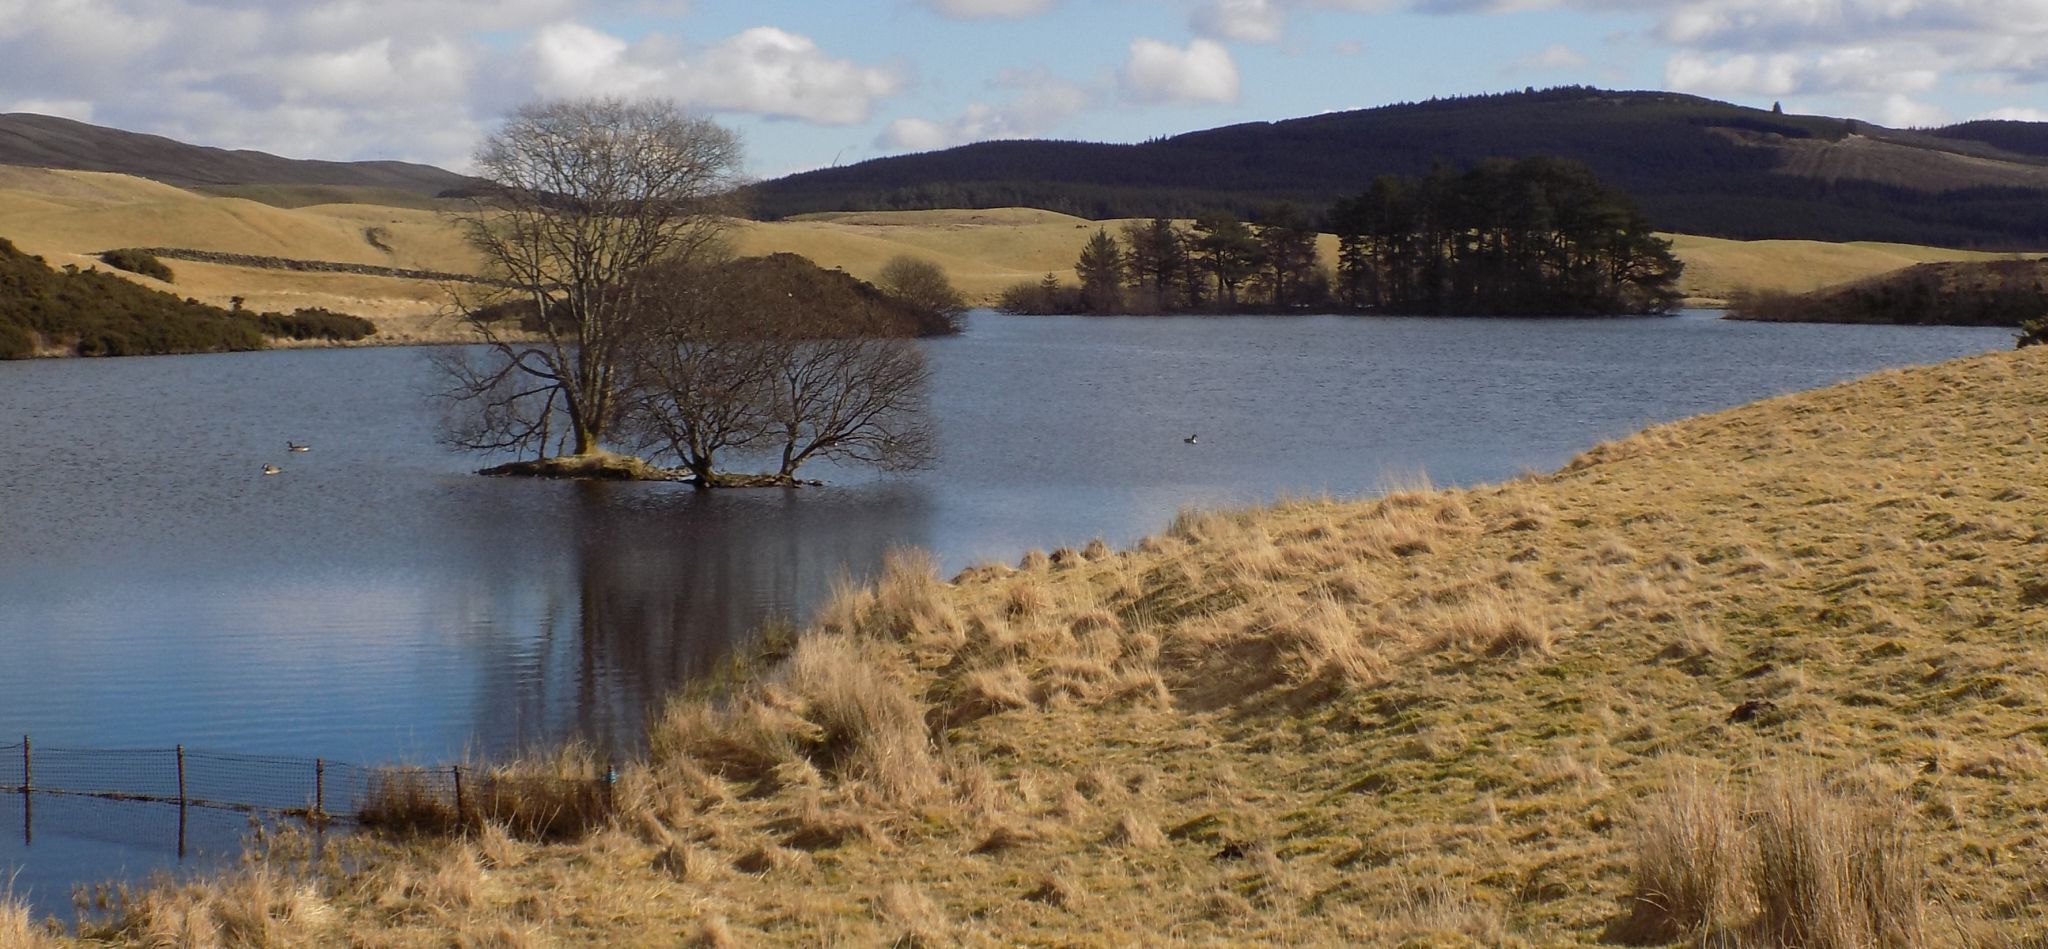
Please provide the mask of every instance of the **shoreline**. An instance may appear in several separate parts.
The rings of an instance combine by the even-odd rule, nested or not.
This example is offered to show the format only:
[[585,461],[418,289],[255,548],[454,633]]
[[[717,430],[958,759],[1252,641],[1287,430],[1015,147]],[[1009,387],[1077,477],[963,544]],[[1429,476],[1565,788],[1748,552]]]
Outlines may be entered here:
[[[1190,514],[1123,552],[1098,545],[976,566],[948,584],[925,556],[900,554],[875,586],[843,592],[811,631],[712,692],[678,698],[652,731],[653,754],[621,774],[617,826],[573,843],[529,844],[487,827],[468,837],[390,845],[359,871],[338,875],[283,859],[214,881],[142,896],[133,922],[254,913],[283,941],[419,941],[509,933],[526,940],[691,939],[705,943],[1069,941],[1143,931],[1199,940],[1530,945],[1605,939],[1642,912],[1646,846],[1690,774],[1742,793],[1773,793],[1783,775],[1813,775],[1816,827],[1853,826],[1878,814],[1929,854],[1927,890],[1956,903],[1969,933],[2026,932],[2021,906],[2042,875],[2022,860],[2033,806],[2014,796],[2048,765],[2026,729],[2048,686],[2048,668],[2026,646],[2048,632],[2039,564],[2048,535],[2046,353],[2018,350],[1880,374],[1649,428],[1591,449],[1557,472],[1479,487]],[[1754,905],[1714,917],[1727,933],[1755,923]]]

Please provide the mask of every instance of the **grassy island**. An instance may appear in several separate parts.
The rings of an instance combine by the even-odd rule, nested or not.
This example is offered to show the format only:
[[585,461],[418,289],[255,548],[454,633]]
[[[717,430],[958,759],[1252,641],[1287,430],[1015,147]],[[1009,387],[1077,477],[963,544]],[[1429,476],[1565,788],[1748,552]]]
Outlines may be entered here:
[[490,826],[460,838],[376,843],[360,864],[298,860],[289,845],[219,881],[144,892],[107,920],[103,938],[285,945],[1120,945],[1136,941],[1384,945],[2025,945],[2042,931],[2048,801],[2048,573],[2048,346],[1897,372],[1657,427],[1589,451],[1557,473],[1467,490],[1407,489],[1368,501],[1297,500],[1254,511],[1191,514],[1127,552],[1091,545],[939,579],[927,557],[904,553],[873,587],[845,591],[815,627],[703,694],[678,698],[653,730],[651,758],[622,775],[613,824],[576,841],[528,843]]

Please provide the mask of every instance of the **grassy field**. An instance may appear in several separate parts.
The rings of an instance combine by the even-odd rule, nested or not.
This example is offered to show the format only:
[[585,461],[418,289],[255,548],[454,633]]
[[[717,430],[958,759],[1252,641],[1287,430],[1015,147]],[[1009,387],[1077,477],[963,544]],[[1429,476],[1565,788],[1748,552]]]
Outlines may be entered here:
[[1132,941],[1436,946],[1559,945],[2039,946],[2048,873],[2048,737],[2038,713],[2048,699],[2048,346],[1901,371],[1662,426],[1590,450],[1557,473],[1461,491],[1412,486],[1366,501],[1297,500],[1258,510],[1184,514],[1164,533],[1121,552],[1095,544],[938,578],[922,554],[901,553],[874,587],[848,590],[772,664],[674,704],[653,730],[651,757],[622,776],[616,825],[575,842],[526,843],[490,826],[461,839],[381,843],[360,863],[310,858],[291,840],[224,880],[137,893],[96,935],[114,942],[366,945],[1121,945]]
[[[309,204],[289,208],[229,194],[203,194],[124,175],[0,167],[0,236],[57,264],[93,265],[96,253],[113,247],[164,246],[435,271],[474,272],[479,262],[445,218],[431,208],[353,203]],[[975,303],[991,303],[1004,287],[1051,273],[1071,282],[1079,247],[1097,226],[1120,227],[1030,208],[978,211],[867,212],[811,215],[780,222],[737,222],[732,238],[741,254],[790,251],[870,280],[898,253],[924,257],[940,264]],[[175,291],[222,307],[239,295],[253,308],[283,310],[312,305],[361,315],[379,322],[385,342],[448,339],[460,328],[439,313],[447,294],[432,282],[374,277],[346,277],[188,263],[175,266]],[[1771,241],[1743,242],[1675,235],[1676,251],[1688,266],[1682,289],[1696,304],[1719,305],[1740,287],[1797,292],[1868,277],[1924,261],[1981,259],[1994,255],[1903,245]],[[1335,265],[1336,241],[1325,236],[1322,250],[1327,264]],[[326,192],[302,188],[304,201],[319,201]],[[277,195],[243,190],[272,202],[291,204]]]

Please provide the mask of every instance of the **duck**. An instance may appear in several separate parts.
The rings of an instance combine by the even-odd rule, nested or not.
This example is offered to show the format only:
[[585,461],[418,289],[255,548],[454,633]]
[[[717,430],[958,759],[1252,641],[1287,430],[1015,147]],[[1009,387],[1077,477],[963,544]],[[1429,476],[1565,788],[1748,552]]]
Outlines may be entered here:
[[1184,443],[1191,445],[1198,444],[1198,434],[1191,434],[1184,439]]
[[310,446],[301,444],[287,440],[288,451],[293,452],[306,452],[310,450]]
[[267,476],[280,474],[284,470],[273,464],[265,464],[262,469],[262,474]]

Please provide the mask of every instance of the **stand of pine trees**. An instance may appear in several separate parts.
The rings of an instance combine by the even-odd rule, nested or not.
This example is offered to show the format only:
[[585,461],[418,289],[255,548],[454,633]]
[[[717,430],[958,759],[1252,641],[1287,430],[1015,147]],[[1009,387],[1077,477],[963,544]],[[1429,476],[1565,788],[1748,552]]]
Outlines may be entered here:
[[[1102,228],[1091,237],[1077,262],[1078,291],[1063,287],[1054,279],[1016,286],[1003,295],[1002,308],[1023,313],[1297,312],[1310,309],[1430,315],[1601,315],[1668,312],[1681,298],[1674,288],[1682,267],[1625,194],[1602,186],[1585,166],[1556,158],[1490,160],[1461,173],[1440,168],[1422,178],[1382,176],[1361,194],[1340,201],[1318,222],[1291,205],[1272,208],[1248,224],[1223,215],[1195,219],[1191,228],[1165,218],[1126,224],[1117,236]],[[1335,274],[1322,265],[1316,243],[1325,230],[1338,238]]]

